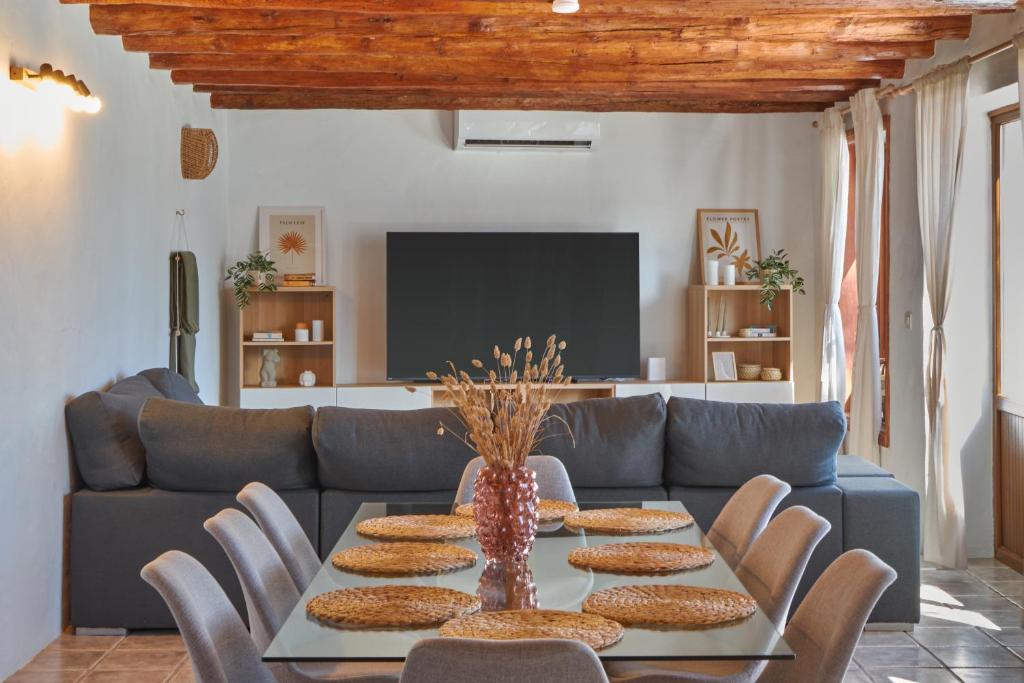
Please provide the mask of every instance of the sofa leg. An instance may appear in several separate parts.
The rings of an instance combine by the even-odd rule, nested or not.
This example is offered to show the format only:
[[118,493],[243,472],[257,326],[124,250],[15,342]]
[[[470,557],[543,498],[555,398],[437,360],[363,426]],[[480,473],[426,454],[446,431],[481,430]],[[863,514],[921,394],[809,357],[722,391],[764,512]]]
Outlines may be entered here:
[[917,624],[906,622],[876,622],[874,623],[866,623],[864,631],[908,631],[912,632]]
[[115,627],[75,627],[75,636],[123,636],[127,635],[127,629]]

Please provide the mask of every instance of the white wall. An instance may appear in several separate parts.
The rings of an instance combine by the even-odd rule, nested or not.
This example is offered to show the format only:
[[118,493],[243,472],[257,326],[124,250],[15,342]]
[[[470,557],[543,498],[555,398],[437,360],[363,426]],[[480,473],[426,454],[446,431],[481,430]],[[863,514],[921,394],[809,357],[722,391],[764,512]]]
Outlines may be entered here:
[[[950,408],[949,447],[960,452],[964,480],[968,555],[986,558],[993,555],[992,485],[992,420],[991,163],[988,112],[1017,100],[1015,87],[989,92],[992,70],[1004,67],[1012,55],[1008,53],[991,62],[973,67],[963,176],[956,216],[952,297],[945,328],[948,342],[947,379]],[[892,280],[891,284],[892,426],[891,448],[883,450],[882,464],[924,496],[925,436],[923,365],[927,355],[928,333],[932,325],[925,297],[916,190],[914,95],[889,100],[887,106],[892,116],[891,203],[890,215]],[[976,17],[970,40],[940,43],[935,58],[908,62],[907,81],[935,67],[999,44],[1024,28],[1024,12]],[[904,313],[912,313],[912,330],[904,326]]]
[[[204,400],[216,402],[220,399],[220,320],[218,289],[226,242],[226,159],[207,181],[184,183],[177,168],[179,127],[184,124],[214,127],[223,138],[226,117],[212,114],[206,102],[183,88],[173,88],[164,72],[150,72],[144,56],[125,54],[118,39],[95,37],[88,23],[88,5],[69,6],[37,0],[5,0],[0,5],[0,209],[0,378],[0,464],[0,586],[0,679],[6,677],[60,633],[64,531],[72,473],[62,410],[67,399],[144,368],[167,364],[168,255],[172,247],[174,209],[186,208],[190,243],[201,265],[201,331],[198,337],[198,376]],[[22,136],[22,108],[11,105],[24,89],[6,81],[8,56],[14,65],[34,67],[45,61],[77,74],[104,100],[104,110],[96,116],[68,115],[46,149]]]
[[667,357],[669,377],[680,377],[684,369],[686,288],[699,280],[695,219],[697,208],[754,207],[761,209],[763,250],[788,247],[797,266],[809,277],[808,297],[796,308],[798,398],[812,401],[816,390],[817,344],[815,332],[817,157],[812,115],[718,115],[602,114],[600,146],[592,153],[452,151],[450,144],[451,113],[423,111],[387,112],[331,111],[230,113],[232,255],[241,255],[255,248],[258,205],[325,205],[329,281],[338,287],[338,381],[380,381],[385,377],[384,234],[390,230],[492,230],[639,231],[641,243],[641,355]]

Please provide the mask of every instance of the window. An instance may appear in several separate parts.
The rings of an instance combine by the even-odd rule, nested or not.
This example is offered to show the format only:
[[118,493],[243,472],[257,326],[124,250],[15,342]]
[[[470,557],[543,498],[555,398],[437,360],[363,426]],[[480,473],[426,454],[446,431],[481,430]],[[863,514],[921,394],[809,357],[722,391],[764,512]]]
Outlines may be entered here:
[[[878,288],[878,314],[880,371],[882,383],[882,427],[879,437],[879,446],[889,447],[890,416],[889,329],[889,180],[890,158],[890,116],[884,116],[883,121],[886,137],[885,143]],[[840,297],[840,313],[844,328],[844,345],[846,357],[846,371],[847,385],[846,410],[849,415],[858,310],[858,300],[856,278],[855,221],[856,173],[856,155],[853,130],[847,130],[850,163],[849,197],[846,241],[842,283]]]

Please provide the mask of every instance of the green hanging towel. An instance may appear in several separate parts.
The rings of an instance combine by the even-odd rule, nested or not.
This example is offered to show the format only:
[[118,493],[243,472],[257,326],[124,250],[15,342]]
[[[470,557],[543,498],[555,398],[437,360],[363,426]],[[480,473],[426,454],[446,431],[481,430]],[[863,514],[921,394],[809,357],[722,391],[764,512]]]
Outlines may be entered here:
[[197,264],[195,254],[187,250],[171,253],[170,294],[170,369],[180,374],[187,379],[193,390],[198,393],[199,387],[195,379],[195,365],[196,335],[199,331],[199,296]]

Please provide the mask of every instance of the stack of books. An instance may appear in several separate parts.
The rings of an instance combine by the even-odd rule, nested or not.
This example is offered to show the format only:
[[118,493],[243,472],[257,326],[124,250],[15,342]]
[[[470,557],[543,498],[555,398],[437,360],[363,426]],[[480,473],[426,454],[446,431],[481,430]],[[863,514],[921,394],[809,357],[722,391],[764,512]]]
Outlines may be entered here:
[[315,286],[316,282],[315,274],[309,273],[307,274],[285,274],[283,277],[283,284],[287,287],[308,287]]
[[749,327],[740,329],[738,333],[740,337],[751,338],[777,337],[777,326],[773,325],[765,327]]
[[283,331],[257,331],[252,333],[252,341],[257,342],[279,342],[284,341]]

